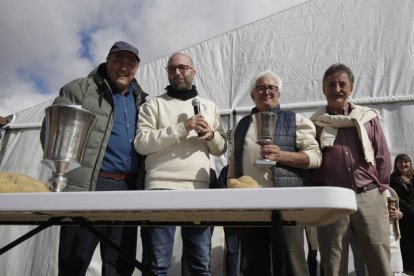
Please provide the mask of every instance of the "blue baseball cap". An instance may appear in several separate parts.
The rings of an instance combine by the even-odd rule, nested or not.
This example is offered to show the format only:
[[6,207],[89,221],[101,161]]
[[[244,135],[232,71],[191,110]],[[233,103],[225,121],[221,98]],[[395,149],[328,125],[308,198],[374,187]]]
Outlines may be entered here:
[[111,48],[108,54],[108,56],[113,53],[121,51],[127,51],[133,54],[137,57],[138,61],[140,61],[139,54],[139,52],[137,48],[133,46],[126,42],[122,41],[117,41],[119,42],[115,42],[113,46]]

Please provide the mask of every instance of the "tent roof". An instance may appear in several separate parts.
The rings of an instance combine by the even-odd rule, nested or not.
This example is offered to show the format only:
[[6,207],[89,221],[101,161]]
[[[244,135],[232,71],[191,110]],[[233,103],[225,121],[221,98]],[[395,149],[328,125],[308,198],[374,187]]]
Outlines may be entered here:
[[[346,64],[353,70],[356,77],[353,99],[374,102],[401,101],[413,100],[414,76],[414,58],[413,54],[414,36],[412,30],[414,23],[414,1],[400,0],[366,0],[362,1],[348,0],[343,1],[313,0],[226,33],[182,50],[193,57],[197,74],[196,84],[200,94],[217,102],[221,110],[232,110],[253,105],[250,96],[250,81],[259,70],[270,69],[279,75],[284,83],[281,104],[297,107],[308,105],[316,106],[324,102],[321,84],[322,75],[329,65],[339,62]],[[168,57],[164,57],[144,65],[138,72],[138,77],[144,89],[152,95],[162,94],[168,82],[164,69]]]

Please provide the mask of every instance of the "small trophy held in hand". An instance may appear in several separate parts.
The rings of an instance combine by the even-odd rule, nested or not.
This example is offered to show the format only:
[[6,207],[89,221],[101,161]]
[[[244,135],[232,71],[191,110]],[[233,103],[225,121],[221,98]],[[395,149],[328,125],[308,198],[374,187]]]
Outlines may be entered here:
[[[261,146],[273,141],[273,139],[277,118],[277,114],[268,111],[266,112],[259,112],[252,115],[254,126],[255,127],[256,141]],[[255,161],[255,166],[271,166],[276,165],[276,161],[267,160],[263,156]]]
[[[388,210],[389,212],[394,209],[394,210],[398,208],[397,202],[398,202],[397,198],[395,198],[390,196],[388,197],[387,198],[387,202]],[[394,233],[397,233],[398,231],[398,223],[396,218],[394,218],[392,224],[393,222]]]
[[389,212],[392,208],[397,208],[397,199],[393,197],[387,197],[387,204]]

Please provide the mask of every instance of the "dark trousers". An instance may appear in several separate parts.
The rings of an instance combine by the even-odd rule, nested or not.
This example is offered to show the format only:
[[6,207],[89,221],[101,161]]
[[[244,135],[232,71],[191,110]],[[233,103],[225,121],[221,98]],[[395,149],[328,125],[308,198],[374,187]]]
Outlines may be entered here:
[[[77,226],[62,226],[60,233],[59,256],[58,262],[59,268],[59,276],[83,276],[86,272],[99,241],[97,237],[83,227]],[[116,226],[95,226],[96,229],[122,248],[132,256],[136,256],[137,232],[137,227],[133,226],[126,227]],[[129,263],[115,251],[111,249],[102,242],[100,247],[102,262],[102,276],[131,275],[134,270],[134,265]],[[97,184],[96,191],[106,191],[127,190],[135,184],[135,180],[118,181],[99,177]]]
[[[255,276],[259,275],[264,276],[276,276],[272,271],[272,262],[271,231],[269,228],[251,228],[248,227],[244,228],[240,228],[240,250],[241,254],[240,271],[241,275],[246,276]],[[304,240],[303,227],[283,226],[284,240],[284,248],[286,255],[286,275],[293,276],[305,276],[309,275],[304,248]]]

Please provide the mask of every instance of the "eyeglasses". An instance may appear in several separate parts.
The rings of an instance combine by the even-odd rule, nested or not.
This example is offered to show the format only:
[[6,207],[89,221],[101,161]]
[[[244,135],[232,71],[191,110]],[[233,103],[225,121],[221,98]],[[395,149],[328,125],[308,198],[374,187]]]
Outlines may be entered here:
[[166,69],[168,73],[175,73],[177,69],[183,74],[184,73],[189,69],[194,69],[188,65],[185,65],[181,64],[177,66],[168,66],[164,69]]
[[255,88],[258,92],[258,93],[262,94],[268,91],[269,93],[274,94],[277,92],[278,92],[278,87],[273,85],[263,85],[261,86],[256,86]]

